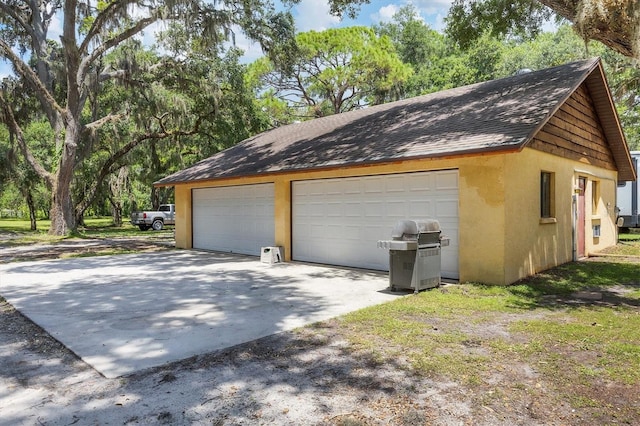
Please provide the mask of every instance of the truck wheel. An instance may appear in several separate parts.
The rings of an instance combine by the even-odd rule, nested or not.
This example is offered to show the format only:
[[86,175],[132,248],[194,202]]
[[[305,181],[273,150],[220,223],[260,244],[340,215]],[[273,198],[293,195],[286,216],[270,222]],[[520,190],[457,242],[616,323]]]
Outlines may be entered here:
[[153,230],[158,231],[162,230],[163,228],[163,224],[162,220],[158,219],[157,219],[153,221],[152,226]]
[[147,231],[149,228],[149,226],[147,225],[139,225],[139,229],[142,231]]

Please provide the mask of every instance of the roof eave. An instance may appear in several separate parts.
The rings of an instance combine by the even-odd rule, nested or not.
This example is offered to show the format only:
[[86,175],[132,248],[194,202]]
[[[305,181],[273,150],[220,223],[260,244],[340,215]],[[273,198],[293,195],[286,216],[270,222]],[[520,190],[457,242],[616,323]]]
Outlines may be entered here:
[[[613,99],[611,95],[602,64],[601,59],[597,58],[589,69],[585,71],[584,77],[576,82],[572,88],[549,112],[545,118],[533,129],[524,141],[520,148],[521,150],[531,143],[535,136],[548,122],[583,83],[587,85],[595,105],[597,113],[604,131],[618,169],[618,181],[633,181],[637,179],[636,172],[633,166],[626,139],[624,135]],[[602,117],[607,118],[604,124],[602,121]]]
[[599,119],[604,131],[618,169],[618,181],[635,181],[637,178],[628,146],[611,93],[601,61],[598,60],[596,69],[592,70],[585,80],[595,106]]
[[494,147],[464,150],[464,151],[440,153],[424,156],[419,156],[396,158],[391,158],[351,163],[339,164],[306,168],[282,170],[265,172],[258,172],[251,174],[235,174],[221,176],[193,179],[177,180],[163,183],[164,179],[153,183],[154,187],[170,187],[178,185],[193,184],[233,179],[260,178],[280,175],[312,172],[316,172],[339,169],[347,167],[367,167],[388,164],[393,164],[414,161],[434,159],[447,159],[471,156],[476,156],[513,153],[521,150],[521,143],[498,146]]

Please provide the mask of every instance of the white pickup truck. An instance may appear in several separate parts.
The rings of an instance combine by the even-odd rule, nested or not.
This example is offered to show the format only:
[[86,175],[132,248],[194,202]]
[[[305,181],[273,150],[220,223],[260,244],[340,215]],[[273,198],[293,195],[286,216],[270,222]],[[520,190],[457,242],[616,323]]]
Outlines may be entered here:
[[167,204],[163,205],[160,205],[158,211],[147,211],[131,212],[131,225],[138,226],[140,230],[145,231],[151,228],[154,230],[158,231],[163,229],[165,225],[175,225],[175,204]]

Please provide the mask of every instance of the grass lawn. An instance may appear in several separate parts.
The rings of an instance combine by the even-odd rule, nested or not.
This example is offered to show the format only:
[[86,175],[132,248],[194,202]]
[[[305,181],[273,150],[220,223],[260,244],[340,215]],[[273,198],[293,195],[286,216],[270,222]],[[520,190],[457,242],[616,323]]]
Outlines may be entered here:
[[[474,410],[506,413],[525,404],[531,414],[538,409],[542,424],[552,420],[565,424],[605,424],[618,423],[637,424],[640,417],[640,261],[633,259],[633,263],[616,257],[571,263],[534,276],[508,287],[491,287],[474,284],[449,285],[401,298],[393,302],[355,312],[338,320],[346,338],[357,351],[382,363],[399,362],[413,373],[439,383],[454,383],[472,397]],[[640,256],[640,239],[626,240],[625,255]]]
[[[10,219],[0,219],[0,247],[10,247],[23,245],[40,244],[40,249],[32,251],[22,252],[0,258],[0,263],[7,262],[77,257],[86,257],[156,251],[162,247],[167,248],[166,244],[172,242],[174,237],[173,227],[166,228],[161,231],[142,231],[127,222],[120,227],[113,226],[111,217],[104,218],[85,218],[85,225],[79,228],[77,233],[67,236],[52,236],[47,234],[51,222],[42,220],[37,222],[37,231],[31,231],[29,221]],[[105,244],[94,246],[81,244],[82,239],[103,239]],[[70,243],[65,245],[55,244],[63,241]],[[164,243],[160,247],[158,243]]]
[[89,218],[85,218],[85,225],[78,228],[77,234],[67,237],[49,236],[47,233],[50,226],[50,220],[37,220],[37,231],[30,231],[30,223],[28,220],[10,219],[4,218],[0,220],[0,232],[11,233],[17,238],[12,238],[13,244],[21,244],[33,242],[53,242],[68,238],[102,238],[125,237],[166,234],[165,233],[173,233],[173,227],[166,228],[162,231],[142,231],[127,222],[123,223],[121,227],[114,226],[111,217],[93,217]]

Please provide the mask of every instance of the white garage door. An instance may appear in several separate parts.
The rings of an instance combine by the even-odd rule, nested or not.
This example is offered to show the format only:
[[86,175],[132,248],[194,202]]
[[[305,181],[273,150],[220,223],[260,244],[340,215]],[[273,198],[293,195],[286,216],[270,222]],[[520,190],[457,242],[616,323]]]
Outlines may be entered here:
[[392,229],[396,222],[403,219],[421,219],[434,218],[439,221],[444,235],[450,237],[451,245],[442,249],[442,276],[448,278],[459,279],[458,258],[458,170],[346,178],[299,181],[293,183],[292,192],[293,205],[292,256],[296,260],[382,270],[389,270],[388,251],[376,247],[377,240],[390,239]]
[[195,248],[253,255],[260,255],[260,247],[274,245],[275,224],[274,219],[274,184],[269,184],[250,185],[210,188],[194,189],[192,193],[193,213],[192,221],[193,231],[193,247]]

